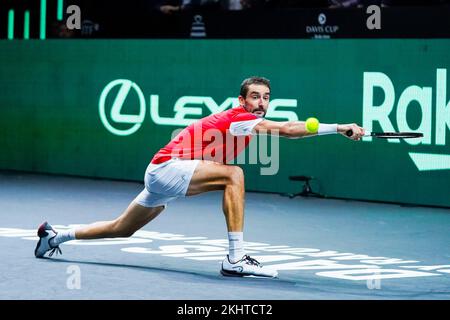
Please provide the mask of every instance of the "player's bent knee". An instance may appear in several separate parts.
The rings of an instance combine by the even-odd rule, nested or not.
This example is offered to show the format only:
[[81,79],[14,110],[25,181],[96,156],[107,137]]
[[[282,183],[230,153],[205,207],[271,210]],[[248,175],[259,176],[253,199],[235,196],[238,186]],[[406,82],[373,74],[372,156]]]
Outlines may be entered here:
[[229,179],[231,184],[236,185],[240,185],[244,183],[244,174],[242,168],[241,168],[238,166],[231,166],[230,169]]

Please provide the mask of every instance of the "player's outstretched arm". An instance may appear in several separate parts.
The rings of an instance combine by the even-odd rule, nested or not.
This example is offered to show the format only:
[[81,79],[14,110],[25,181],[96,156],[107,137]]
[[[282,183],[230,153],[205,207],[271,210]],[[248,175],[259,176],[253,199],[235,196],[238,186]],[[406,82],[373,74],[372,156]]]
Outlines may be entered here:
[[[291,121],[281,122],[264,119],[254,127],[254,131],[258,134],[264,134],[277,135],[293,139],[319,135],[334,134],[338,133],[344,135],[344,136],[353,140],[359,140],[364,134],[364,128],[361,127],[355,124],[324,124],[320,123],[317,132],[311,132],[306,129],[306,121]],[[345,133],[351,129],[353,133],[352,137],[347,137]]]

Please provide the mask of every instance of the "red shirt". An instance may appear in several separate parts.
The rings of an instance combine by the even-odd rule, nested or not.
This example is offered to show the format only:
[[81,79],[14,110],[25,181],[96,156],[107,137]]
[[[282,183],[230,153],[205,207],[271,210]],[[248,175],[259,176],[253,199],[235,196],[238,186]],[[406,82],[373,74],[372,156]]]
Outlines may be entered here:
[[158,151],[152,159],[151,163],[156,164],[162,163],[172,158],[176,158],[192,160],[193,159],[210,160],[222,163],[226,163],[237,157],[237,155],[247,147],[252,137],[252,130],[254,126],[264,119],[246,111],[242,105],[201,119],[185,128],[171,141],[164,147]]

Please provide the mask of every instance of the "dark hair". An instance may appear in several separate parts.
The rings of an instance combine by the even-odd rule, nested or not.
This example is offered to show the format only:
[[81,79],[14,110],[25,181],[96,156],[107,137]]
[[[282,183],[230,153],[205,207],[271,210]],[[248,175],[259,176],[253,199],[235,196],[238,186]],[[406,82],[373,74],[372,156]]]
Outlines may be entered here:
[[244,80],[241,85],[240,94],[242,96],[245,98],[247,95],[249,86],[253,84],[262,85],[264,85],[268,87],[270,91],[270,82],[268,79],[261,77],[251,77]]

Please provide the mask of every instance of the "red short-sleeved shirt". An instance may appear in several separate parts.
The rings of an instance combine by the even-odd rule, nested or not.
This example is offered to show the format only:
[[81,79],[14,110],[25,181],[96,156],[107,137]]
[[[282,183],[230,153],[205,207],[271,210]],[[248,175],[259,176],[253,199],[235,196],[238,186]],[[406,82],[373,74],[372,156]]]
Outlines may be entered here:
[[237,157],[248,145],[252,137],[252,130],[263,119],[245,110],[244,106],[239,106],[201,119],[185,128],[171,141],[164,147],[158,151],[152,159],[151,163],[156,164],[162,163],[172,158],[211,160],[223,163],[226,163]]

